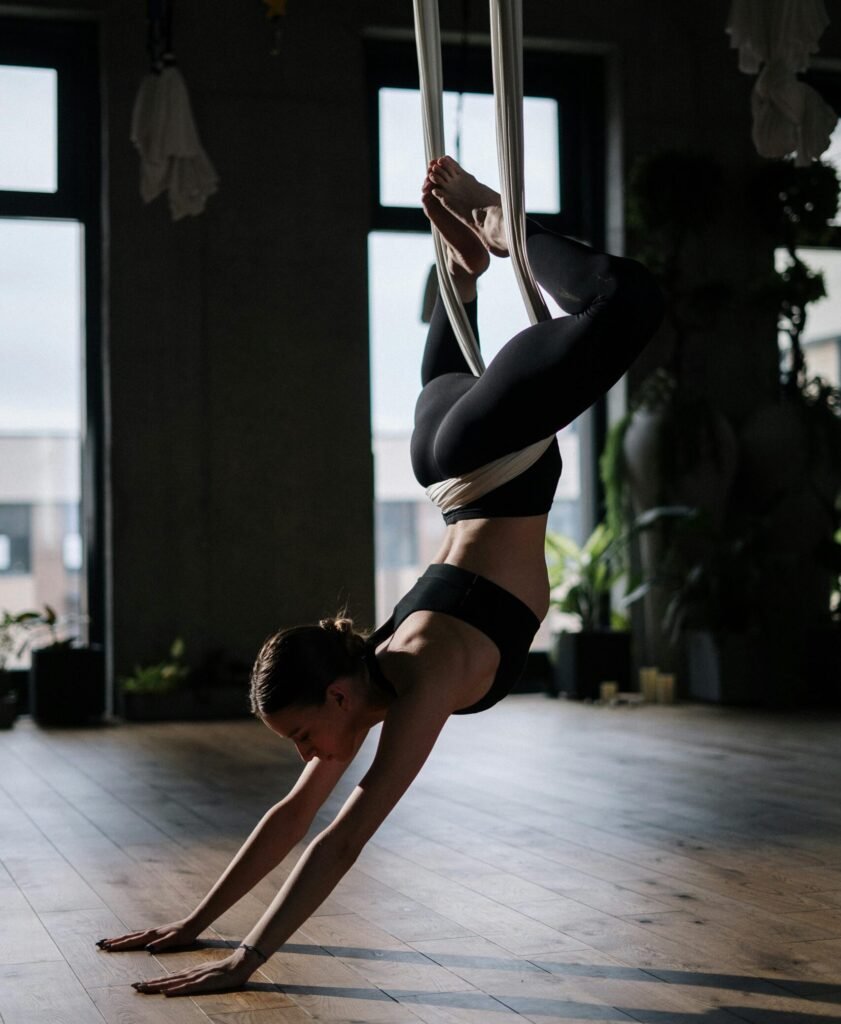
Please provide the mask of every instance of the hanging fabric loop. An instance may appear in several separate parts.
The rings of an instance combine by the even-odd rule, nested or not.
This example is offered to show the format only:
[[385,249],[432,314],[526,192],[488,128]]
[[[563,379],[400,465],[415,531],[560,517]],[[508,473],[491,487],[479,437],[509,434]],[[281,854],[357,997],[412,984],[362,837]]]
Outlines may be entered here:
[[[425,156],[427,164],[445,154],[443,115],[443,76],[441,54],[440,26],[437,0],[414,0],[415,28],[420,84]],[[465,358],[473,374],[479,376],[484,371],[485,365],[475,337],[447,266],[446,248],[439,232],[433,227],[433,236],[441,297]]]
[[[531,322],[549,319],[550,315],[528,264],[525,227],[522,53],[522,0],[490,0],[491,42],[496,120],[496,135],[503,213],[514,272]],[[443,114],[443,77],[438,0],[414,0],[415,32],[420,85],[425,154],[427,163],[445,153]],[[484,369],[484,363],[476,340],[447,268],[446,249],[439,232],[432,227],[441,296],[459,343],[472,372],[478,376]]]
[[491,43],[496,120],[496,138],[503,212],[509,251],[516,278],[532,324],[551,318],[529,265],[526,249],[524,168],[522,31],[522,0],[490,0]]
[[[503,212],[509,251],[522,296],[532,323],[551,318],[528,263],[525,230],[522,50],[522,0],[490,0],[491,33],[497,145]],[[443,78],[438,0],[413,0],[426,163],[445,155],[443,118]],[[478,498],[515,478],[533,465],[554,441],[554,435],[521,450],[513,452],[462,476],[446,480],[427,488],[427,495],[445,512]],[[437,229],[432,226],[440,293],[455,334],[470,370],[479,377],[485,368],[477,342],[447,266],[445,243]]]

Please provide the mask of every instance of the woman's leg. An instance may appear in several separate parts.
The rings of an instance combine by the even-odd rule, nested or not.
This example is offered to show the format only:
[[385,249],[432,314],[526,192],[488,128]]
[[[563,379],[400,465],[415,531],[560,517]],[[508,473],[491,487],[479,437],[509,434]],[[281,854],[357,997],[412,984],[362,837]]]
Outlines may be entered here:
[[[456,402],[474,386],[477,380],[471,370],[452,327],[440,294],[435,304],[427,336],[421,368],[422,398],[418,403],[411,445],[411,458],[416,477],[425,486],[441,479],[434,456],[435,436],[442,420]],[[489,264],[488,254],[475,234],[449,214],[432,195],[432,183],[427,177],[422,188],[422,205],[431,222],[440,230],[447,244],[449,268],[477,342],[479,337],[477,317],[476,280]]]
[[[455,373],[465,373],[473,375],[462,351],[446,311],[443,301],[439,295],[436,300],[426,339],[421,369],[421,379],[423,387],[434,379],[444,374]],[[475,298],[464,304],[464,309],[478,342],[477,302]]]
[[[637,262],[598,252],[582,244],[530,225],[527,245],[530,261],[537,280],[570,315],[531,326],[508,342],[471,389],[465,390],[439,419],[432,450],[440,479],[464,473],[552,434],[576,418],[620,379],[653,334],[662,319],[662,297],[651,275]],[[472,200],[478,196],[469,182],[474,180],[450,160],[449,175],[439,180],[435,195],[456,216],[469,217],[492,251],[505,251],[501,212],[492,207],[483,218]],[[423,413],[424,392],[417,408]],[[448,203],[448,183],[454,184]]]

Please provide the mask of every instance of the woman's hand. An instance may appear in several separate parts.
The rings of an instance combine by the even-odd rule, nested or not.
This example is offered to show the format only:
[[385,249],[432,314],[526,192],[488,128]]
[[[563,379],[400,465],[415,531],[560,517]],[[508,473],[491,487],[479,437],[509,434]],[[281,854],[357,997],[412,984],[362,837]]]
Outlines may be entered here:
[[146,949],[153,953],[169,951],[193,945],[202,929],[187,919],[183,919],[159,927],[133,932],[120,937],[99,940],[96,944],[99,948],[110,952]]
[[242,987],[262,962],[255,954],[240,947],[229,956],[223,959],[207,963],[166,976],[142,982],[134,983],[132,987],[142,994],[152,994],[161,993],[167,996],[194,995],[234,990]]

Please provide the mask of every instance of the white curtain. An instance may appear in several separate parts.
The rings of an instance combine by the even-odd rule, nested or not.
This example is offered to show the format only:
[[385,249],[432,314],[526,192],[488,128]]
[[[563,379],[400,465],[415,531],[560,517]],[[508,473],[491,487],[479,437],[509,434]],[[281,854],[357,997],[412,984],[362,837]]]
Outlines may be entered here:
[[818,42],[829,21],[823,0],[733,0],[726,29],[731,37],[731,46],[739,50],[739,70],[749,74],[759,74],[752,93],[753,139],[759,155],[772,158],[795,154],[797,166],[806,166],[826,150],[837,121],[836,113],[813,88],[797,80],[797,73],[807,69],[811,55],[818,51]]

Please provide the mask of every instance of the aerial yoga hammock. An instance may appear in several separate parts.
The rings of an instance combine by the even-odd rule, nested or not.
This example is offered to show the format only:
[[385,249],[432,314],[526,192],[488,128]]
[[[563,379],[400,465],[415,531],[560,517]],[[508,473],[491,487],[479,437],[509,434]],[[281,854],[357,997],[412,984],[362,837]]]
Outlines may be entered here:
[[[415,475],[450,525],[466,520],[545,516],[551,507],[562,466],[555,434],[606,393],[628,368],[658,326],[663,311],[659,290],[646,270],[634,261],[613,257],[547,231],[524,217],[523,114],[521,0],[490,0],[491,40],[504,239],[532,325],[510,340],[486,368],[476,338],[476,301],[462,302],[447,266],[447,243],[432,218],[440,294],[432,316],[422,366],[422,391],[416,407],[411,456]],[[415,610],[441,611],[475,625],[494,641],[502,657],[493,686],[482,700],[456,713],[483,711],[509,692],[521,674],[539,619],[506,591],[442,558],[432,565],[366,645],[371,653]],[[496,196],[443,155],[443,89],[437,0],[414,0],[415,22],[426,155],[435,195],[494,252],[472,211],[447,205],[451,189],[468,180],[478,187],[477,196]],[[538,287],[538,282],[570,316],[552,319]],[[369,658],[369,671],[385,685],[374,658]]]

